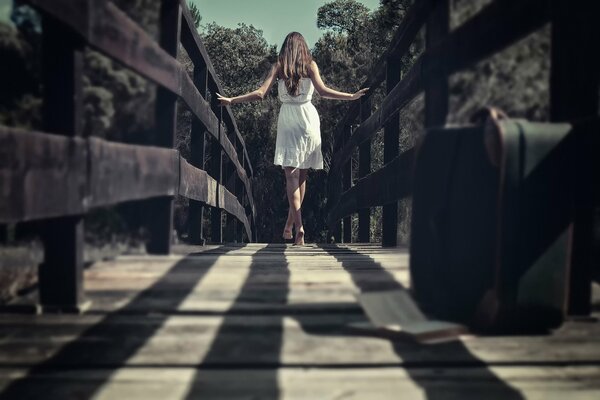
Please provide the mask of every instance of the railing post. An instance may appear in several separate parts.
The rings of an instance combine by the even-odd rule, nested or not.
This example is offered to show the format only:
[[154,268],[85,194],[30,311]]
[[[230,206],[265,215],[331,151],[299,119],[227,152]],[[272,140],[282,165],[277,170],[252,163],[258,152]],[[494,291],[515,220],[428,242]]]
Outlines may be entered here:
[[[429,78],[425,83],[425,127],[439,126],[445,124],[448,111],[448,78],[442,70],[443,66],[437,66],[440,70],[439,73]],[[449,30],[449,0],[441,0],[435,7],[428,20],[426,26],[426,48],[430,48],[434,46],[448,34]]]
[[[155,254],[169,254],[171,244],[173,228],[173,197],[167,196],[148,200],[148,228],[150,236],[147,246],[148,253]],[[174,139],[176,131],[177,105],[177,96],[162,87],[157,90],[155,113],[156,117],[156,132],[154,145],[171,148],[174,146]],[[163,0],[161,4],[160,17],[160,46],[173,57],[177,57],[181,28],[181,10],[179,2],[170,0]]]
[[[236,195],[236,173],[234,164],[227,156],[224,163],[223,170],[225,186],[226,189],[233,194]],[[237,221],[236,217],[226,212],[226,223],[224,237],[226,242],[235,242],[236,221]],[[227,136],[235,149],[236,138],[235,134],[232,130],[228,130]]]
[[[352,157],[342,166],[342,190],[343,192],[350,189],[352,185]],[[343,243],[352,243],[352,216],[350,215],[343,218]],[[344,126],[344,131],[343,142],[341,148],[343,148],[343,146],[349,139],[352,133],[352,125]]]
[[[574,4],[565,0],[552,1],[552,37],[550,95],[550,116],[552,121],[565,121],[598,115],[599,104],[600,64],[597,54],[597,46],[600,39],[600,26],[595,20],[600,10],[598,2],[578,2]],[[595,226],[600,223],[597,212],[598,194],[594,188],[594,176],[592,154],[579,154],[575,169],[576,189],[574,195],[574,223],[570,278],[568,313],[574,316],[588,316],[591,311],[591,284],[593,267],[600,261],[593,257],[597,254],[600,238],[595,237]]]
[[[77,39],[75,34],[60,23],[47,16],[43,16],[43,87],[44,92],[43,115],[44,131],[71,136],[80,136],[82,132],[82,73],[83,63],[82,54],[83,44]],[[44,246],[44,263],[38,268],[39,290],[39,300],[42,310],[73,312],[81,312],[85,307],[83,287],[83,261],[84,233],[83,216],[74,216],[55,218],[43,222],[41,235]]]
[[[239,180],[236,184],[234,193],[243,207],[246,201],[245,191],[243,183]],[[241,222],[236,220],[235,229],[235,233],[234,237],[236,242],[241,243],[243,242],[243,234],[244,226]],[[238,160],[244,169],[244,159],[243,148],[240,143],[236,142],[236,152],[238,155]],[[238,173],[234,172],[237,181],[237,174]]]
[[[384,205],[382,209],[382,246],[387,247],[393,247],[397,245],[398,209],[398,201]],[[388,163],[399,155],[399,112],[391,117],[384,127],[384,165]],[[389,94],[393,88],[397,85],[401,77],[401,60],[397,58],[387,59],[386,70],[386,92]]]
[[[369,139],[361,144],[359,147],[359,162],[358,179],[362,178],[368,175],[371,171],[371,140]],[[358,242],[366,243],[370,242],[370,208],[366,208],[358,210]],[[367,97],[362,97],[360,100],[360,114],[361,123],[368,119],[371,114],[371,96]]]
[[[218,132],[218,139],[212,141],[211,148],[211,162],[210,175],[222,186],[222,160],[221,137],[223,133],[222,120],[222,109],[219,105],[214,93],[211,99],[212,109],[217,113],[219,125]],[[211,242],[216,243],[220,243],[223,241],[222,232],[222,212],[219,207],[211,208]],[[217,190],[217,205],[222,205],[223,200],[220,196],[220,190]]]
[[[193,117],[192,121],[190,139],[190,144],[191,156],[190,163],[194,166],[201,169],[205,169],[205,146],[206,140],[205,128],[198,118]],[[190,198],[189,203],[188,234],[189,239],[192,244],[197,244],[204,245],[205,241],[203,229],[203,212],[204,208],[203,203]],[[205,99],[208,97],[208,70],[205,64],[201,65],[196,65],[194,69],[194,81],[198,89]]]

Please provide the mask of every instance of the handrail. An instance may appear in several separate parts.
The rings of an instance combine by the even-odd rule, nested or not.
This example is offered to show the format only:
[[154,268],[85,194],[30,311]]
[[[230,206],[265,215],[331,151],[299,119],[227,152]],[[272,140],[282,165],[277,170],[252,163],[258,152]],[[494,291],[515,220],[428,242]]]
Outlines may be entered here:
[[[431,42],[405,75],[391,87],[379,108],[357,125],[355,121],[361,110],[359,103],[353,104],[334,130],[333,154],[330,166],[328,183],[328,225],[331,230],[339,233],[338,221],[346,216],[377,205],[385,205],[410,195],[410,162],[413,150],[409,150],[392,160],[386,162],[383,168],[359,179],[354,187],[346,185],[343,189],[341,182],[349,180],[346,176],[352,172],[347,166],[357,146],[361,157],[363,151],[367,153],[369,140],[384,126],[388,129],[387,125],[414,97],[427,88],[427,84],[435,79],[445,79],[451,74],[461,70],[499,51],[539,28],[550,20],[551,0],[506,0],[493,2],[456,29]],[[396,31],[389,47],[371,70],[363,85],[371,88],[370,93],[381,84],[391,63],[402,58],[415,38],[418,32],[447,0],[424,0],[415,2]],[[377,184],[384,185],[395,182],[401,186],[393,189],[377,188]],[[345,225],[351,223],[351,219],[344,219],[345,241],[349,239],[350,231]],[[355,127],[349,135],[351,125]],[[394,177],[394,169],[399,175]],[[397,147],[398,143],[389,144]]]
[[74,29],[88,43],[106,55],[122,63],[136,72],[181,98],[197,118],[202,122],[206,129],[220,144],[225,153],[235,166],[240,180],[244,184],[249,201],[254,212],[254,205],[249,179],[241,164],[235,148],[226,135],[219,135],[219,122],[210,105],[202,96],[181,64],[163,50],[147,33],[111,2],[96,3],[92,0],[85,0],[74,2],[35,0],[28,0],[33,5]]

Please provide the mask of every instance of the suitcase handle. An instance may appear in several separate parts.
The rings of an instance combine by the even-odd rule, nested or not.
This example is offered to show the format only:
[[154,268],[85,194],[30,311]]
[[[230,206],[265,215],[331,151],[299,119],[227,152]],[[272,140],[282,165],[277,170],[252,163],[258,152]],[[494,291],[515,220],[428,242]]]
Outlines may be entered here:
[[493,166],[497,167],[500,165],[501,157],[501,143],[499,135],[501,128],[499,121],[509,119],[508,115],[500,108],[488,106],[481,109],[476,112],[471,116],[470,121],[477,124],[484,125],[484,133],[483,137],[485,150],[489,160]]

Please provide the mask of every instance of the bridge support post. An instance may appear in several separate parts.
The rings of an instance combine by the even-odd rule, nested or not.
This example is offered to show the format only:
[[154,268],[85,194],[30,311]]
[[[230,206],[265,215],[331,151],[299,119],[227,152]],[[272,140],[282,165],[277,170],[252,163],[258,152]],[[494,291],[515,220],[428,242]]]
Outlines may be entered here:
[[[342,191],[346,191],[350,189],[352,185],[352,162],[351,157],[342,168]],[[352,217],[353,216],[349,215],[343,218],[343,243],[352,243]],[[349,139],[352,133],[352,127],[349,125],[344,127],[344,131],[343,142],[341,148],[343,148],[343,146]]]
[[[446,75],[443,71],[443,66],[438,66],[440,69],[439,73],[429,78],[425,83],[425,127],[439,126],[445,124],[448,111],[448,80]],[[432,48],[449,33],[449,0],[443,0],[438,2],[431,14],[426,25],[426,48]]]
[[[382,246],[387,247],[395,247],[397,243],[398,211],[398,201],[383,205],[382,212]],[[399,155],[399,112],[391,117],[384,127],[384,164],[388,163]],[[386,71],[386,92],[389,94],[393,88],[397,85],[401,77],[401,60],[397,58],[391,58],[387,60]]]
[[[206,140],[205,128],[198,118],[192,118],[190,138],[191,143],[190,146],[191,155],[190,163],[194,166],[201,169],[205,169],[205,146]],[[190,243],[194,244],[205,245],[203,219],[203,215],[204,207],[202,203],[190,198],[189,203],[188,234]],[[194,81],[196,86],[205,99],[208,97],[208,70],[206,65],[195,65],[194,72]]]
[[[371,165],[371,141],[370,139],[359,145],[359,162],[358,179],[362,178],[366,176],[370,173]],[[371,211],[370,208],[366,208],[358,210],[358,242],[366,243],[370,242],[370,215]],[[364,97],[360,99],[360,112],[361,122],[364,122],[371,114],[371,97]]]
[[[82,54],[83,44],[64,26],[48,16],[43,16],[43,82],[44,94],[43,115],[44,131],[71,136],[80,136],[82,132],[82,75],[83,61]],[[83,265],[84,229],[83,216],[77,215],[46,220],[40,225],[42,239],[44,246],[44,262],[38,268],[39,294],[39,302],[43,311],[81,312],[86,306],[84,299],[83,282]]]
[[[223,129],[222,124],[222,108],[217,104],[216,95],[213,94],[211,99],[212,107],[218,117],[219,127],[218,141],[212,141],[211,146],[211,167],[209,173],[221,186],[222,183],[222,150],[220,144]],[[222,232],[222,210],[216,206],[211,209],[211,242],[216,243],[220,243],[223,241]],[[223,199],[221,198],[220,189],[217,192],[217,204],[222,206]]]
[[[552,1],[552,37],[550,95],[550,116],[552,121],[558,122],[599,115],[600,61],[597,52],[597,46],[600,39],[600,27],[595,19],[600,11],[599,2],[572,2],[564,0]],[[575,166],[576,191],[574,195],[574,224],[568,311],[571,316],[588,316],[591,311],[591,280],[594,266],[598,267],[598,253],[600,246],[597,227],[600,222],[599,196],[594,168],[591,154],[581,154],[577,161],[581,164]]]
[[[169,254],[171,245],[173,228],[173,196],[151,199],[147,201],[148,229],[150,237],[146,247],[149,254]],[[177,96],[163,88],[158,88],[156,102],[156,114],[155,141],[154,145],[171,148],[174,146],[174,139],[176,131],[177,109]],[[160,46],[172,56],[176,57],[179,44],[181,28],[181,8],[178,1],[163,0],[161,4],[160,17]]]

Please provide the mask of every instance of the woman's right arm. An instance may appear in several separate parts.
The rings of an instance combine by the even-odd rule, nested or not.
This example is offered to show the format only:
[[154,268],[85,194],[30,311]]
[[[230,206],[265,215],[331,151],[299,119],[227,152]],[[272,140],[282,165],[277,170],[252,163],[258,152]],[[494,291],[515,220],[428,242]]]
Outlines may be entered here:
[[232,97],[225,97],[218,93],[217,92],[217,97],[221,105],[227,105],[246,102],[258,100],[262,100],[269,91],[275,81],[277,67],[275,63],[271,68],[269,74],[261,86],[257,89],[249,93],[243,95]]
[[315,61],[312,61],[310,68],[310,77],[316,90],[321,97],[329,99],[344,100],[356,100],[363,96],[368,90],[368,88],[364,88],[352,94],[343,92],[337,91],[326,86],[322,81],[318,67]]

